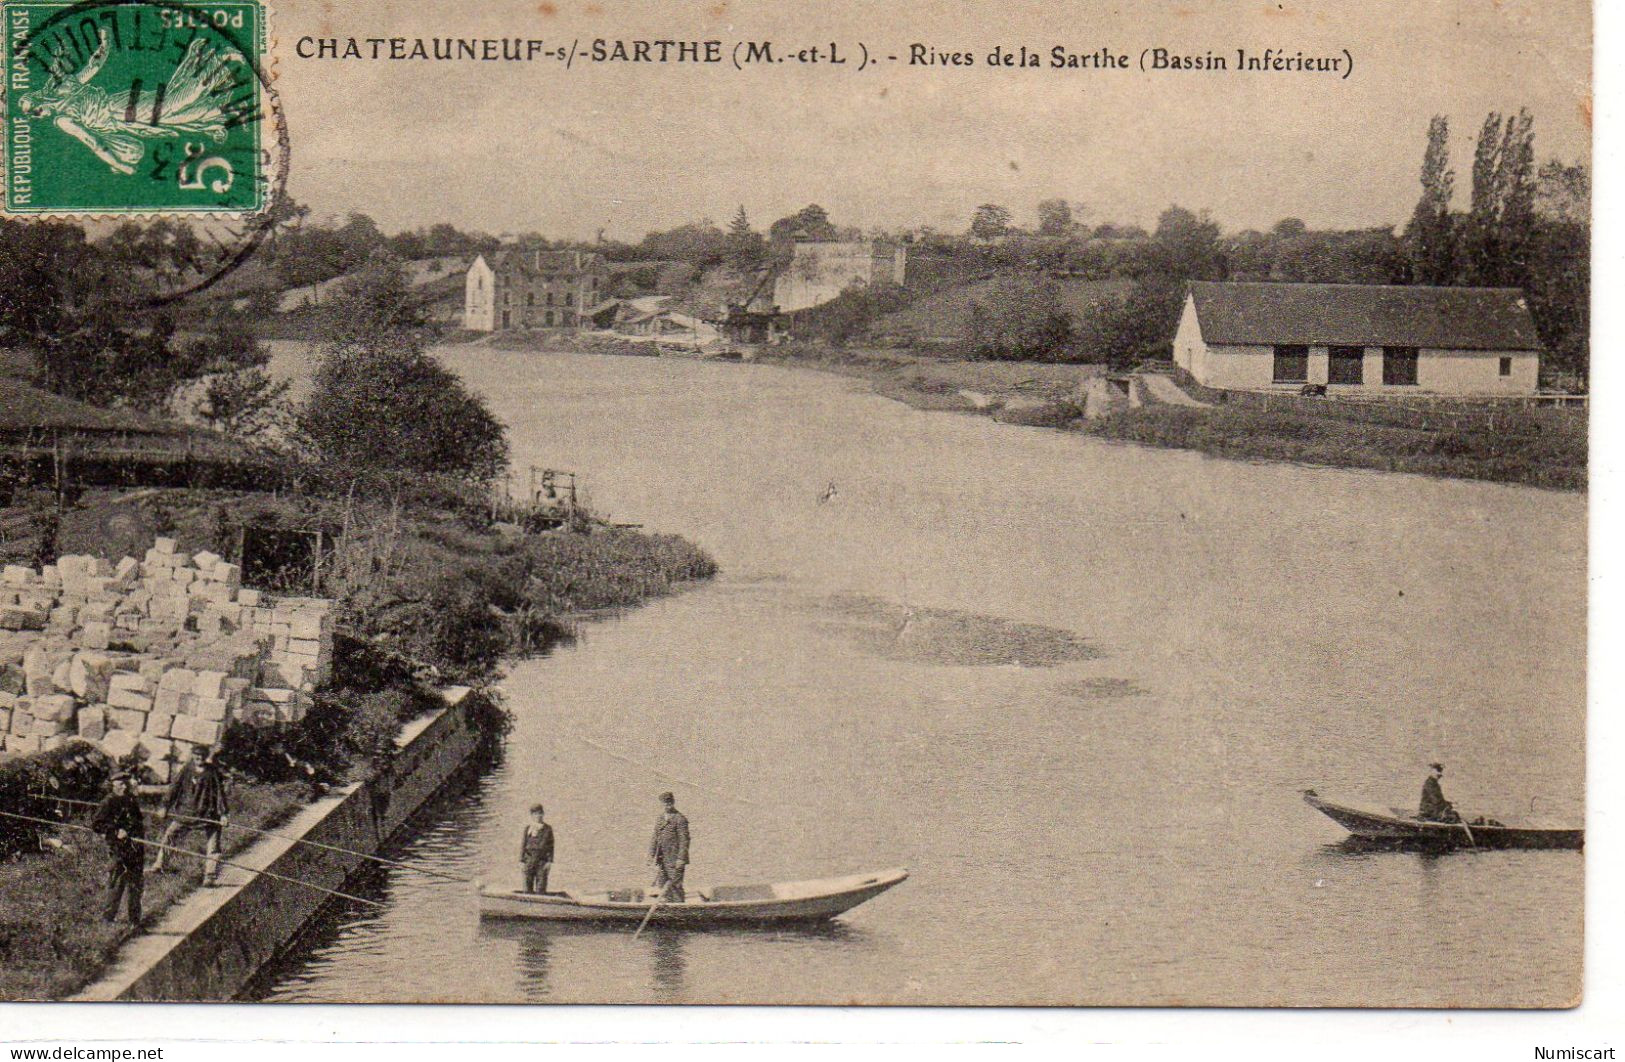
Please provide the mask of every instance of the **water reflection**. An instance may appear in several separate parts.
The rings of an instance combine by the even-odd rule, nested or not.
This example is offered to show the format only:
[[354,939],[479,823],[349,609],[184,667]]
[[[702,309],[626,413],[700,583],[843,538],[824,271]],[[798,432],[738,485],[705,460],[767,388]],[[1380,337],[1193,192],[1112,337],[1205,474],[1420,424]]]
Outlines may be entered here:
[[687,968],[684,949],[687,935],[683,930],[657,928],[649,932],[652,960],[652,982],[658,992],[670,996],[679,996],[683,993]]

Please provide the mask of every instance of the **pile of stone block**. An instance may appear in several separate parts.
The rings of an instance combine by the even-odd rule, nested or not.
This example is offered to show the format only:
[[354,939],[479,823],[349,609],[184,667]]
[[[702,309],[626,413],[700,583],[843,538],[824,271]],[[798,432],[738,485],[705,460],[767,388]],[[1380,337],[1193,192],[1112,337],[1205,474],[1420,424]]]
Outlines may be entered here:
[[274,726],[299,722],[311,705],[313,691],[330,677],[333,649],[332,602],[318,598],[276,597],[241,586],[241,569],[210,552],[180,554],[173,539],[159,537],[143,559],[125,558],[116,564],[92,556],[65,556],[41,570],[12,565],[0,572],[0,736],[6,753],[25,754],[52,748],[76,737],[95,742],[117,760],[136,754],[160,781],[167,781],[174,764],[184,761],[191,745],[217,743],[230,725]]

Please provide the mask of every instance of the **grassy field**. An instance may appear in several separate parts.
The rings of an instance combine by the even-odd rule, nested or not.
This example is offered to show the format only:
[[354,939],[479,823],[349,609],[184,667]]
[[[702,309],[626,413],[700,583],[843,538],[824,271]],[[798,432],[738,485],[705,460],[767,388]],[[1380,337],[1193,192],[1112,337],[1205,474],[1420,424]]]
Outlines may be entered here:
[[[926,295],[905,309],[888,314],[875,323],[873,330],[876,335],[912,336],[927,340],[949,340],[962,339],[969,335],[972,305],[996,297],[1001,280],[989,279],[954,286]],[[1054,282],[1064,309],[1078,319],[1090,316],[1101,303],[1126,294],[1133,285],[1130,281],[1121,279],[1103,280],[1062,279]]]
[[1104,370],[1096,365],[1002,361],[970,361],[935,357],[903,349],[833,348],[808,343],[764,348],[758,362],[829,371],[870,380],[877,392],[920,409],[990,413],[1004,419],[1004,412],[1075,400],[1084,381]]
[[1072,425],[1092,435],[1143,444],[1196,450],[1221,457],[1274,460],[1493,481],[1560,490],[1585,491],[1588,461],[1587,412],[1584,408],[1544,408],[1443,401],[1428,404],[1354,402],[1323,398],[1210,391],[1182,383],[1196,398],[1219,403],[1206,408],[1151,405]]
[[[126,922],[106,923],[101,918],[109,859],[104,841],[82,830],[63,828],[60,847],[0,862],[0,1000],[55,1000],[74,993],[95,979],[133,930]],[[293,785],[244,784],[232,789],[232,823],[262,829],[274,828],[298,807],[303,790]],[[183,858],[163,874],[146,874],[143,907],[148,923],[200,885],[202,861]],[[226,859],[257,841],[256,835],[244,829],[228,829],[223,840]],[[149,813],[147,839],[156,841],[162,830]],[[195,836],[184,842],[195,847],[201,841]]]

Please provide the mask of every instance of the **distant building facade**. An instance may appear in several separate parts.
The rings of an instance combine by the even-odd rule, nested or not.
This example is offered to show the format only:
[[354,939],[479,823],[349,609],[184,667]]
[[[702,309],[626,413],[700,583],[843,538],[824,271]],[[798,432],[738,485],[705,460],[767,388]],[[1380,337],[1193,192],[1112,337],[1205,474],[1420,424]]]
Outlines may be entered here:
[[1541,347],[1523,292],[1517,289],[1321,284],[1192,282],[1174,341],[1174,360],[1204,386],[1227,389],[1266,390],[1318,385],[1391,394],[1420,393],[1486,397],[1536,394]]
[[471,264],[465,278],[464,303],[464,327],[473,331],[500,331],[518,329],[575,328],[590,324],[591,311],[605,298],[609,273],[604,257],[594,252],[505,249],[490,263],[482,255]]
[[821,241],[797,239],[791,259],[778,273],[774,282],[772,302],[780,312],[788,313],[817,306],[830,301],[848,289],[876,283],[904,284],[906,275],[907,250],[905,245],[866,241]]

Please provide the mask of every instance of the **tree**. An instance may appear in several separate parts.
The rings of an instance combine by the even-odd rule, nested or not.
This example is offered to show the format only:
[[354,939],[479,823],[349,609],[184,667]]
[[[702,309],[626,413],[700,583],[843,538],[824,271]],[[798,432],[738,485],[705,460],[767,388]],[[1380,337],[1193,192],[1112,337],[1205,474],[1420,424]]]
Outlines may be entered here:
[[1529,253],[1534,230],[1535,182],[1532,117],[1525,108],[1516,115],[1505,119],[1496,111],[1487,115],[1475,147],[1471,207],[1465,224],[1464,279],[1471,284],[1526,287],[1529,277]]
[[1063,198],[1053,198],[1040,201],[1037,206],[1038,235],[1049,237],[1063,237],[1071,234],[1074,227],[1073,211],[1070,204]]
[[1059,288],[1052,282],[1026,277],[1009,277],[995,282],[983,297],[976,300],[971,307],[968,338],[975,352],[981,357],[999,359],[1061,360],[1068,356],[1072,339],[1072,319],[1061,300]]
[[1455,227],[1450,207],[1454,194],[1454,173],[1449,164],[1449,129],[1447,117],[1436,115],[1430,121],[1420,178],[1422,189],[1421,195],[1405,231],[1405,239],[1413,279],[1420,284],[1441,285],[1453,283],[1458,271]]
[[214,428],[237,438],[251,439],[265,436],[282,418],[284,400],[289,389],[289,381],[275,381],[264,368],[256,366],[217,374],[211,377],[194,408],[195,413]]
[[1089,359],[1103,361],[1115,368],[1126,368],[1148,359],[1162,360],[1170,357],[1171,345],[1183,303],[1183,286],[1166,278],[1153,277],[1135,283],[1127,294],[1103,304],[1081,322],[1078,331],[1079,346]]
[[1160,215],[1153,237],[1156,249],[1152,264],[1154,271],[1174,280],[1222,280],[1227,278],[1228,266],[1219,244],[1220,226],[1204,211],[1198,214],[1177,206],[1171,206]]
[[1294,217],[1287,217],[1278,221],[1271,230],[1271,235],[1278,239],[1291,239],[1305,235],[1308,230],[1307,226],[1301,219]]
[[430,326],[422,297],[413,289],[401,263],[386,253],[380,252],[355,276],[337,285],[338,290],[322,310],[322,331],[334,340],[346,340],[396,332],[421,330]]
[[1013,215],[1007,208],[994,204],[984,204],[977,207],[973,215],[970,227],[970,235],[978,240],[991,241],[1006,235]]
[[799,234],[814,240],[830,240],[836,237],[836,229],[824,208],[816,204],[810,204],[794,214],[779,219],[769,227],[768,241],[776,246],[789,243]]
[[312,391],[295,416],[297,439],[314,459],[352,481],[373,472],[448,476],[478,487],[490,484],[506,469],[508,452],[505,430],[481,398],[468,392],[459,379],[427,353],[425,337],[419,332],[397,331],[332,340],[321,348]]
[[761,235],[752,230],[743,205],[741,205],[729,226],[727,237],[727,255],[730,266],[738,272],[747,272],[760,264],[765,252],[765,244]]

